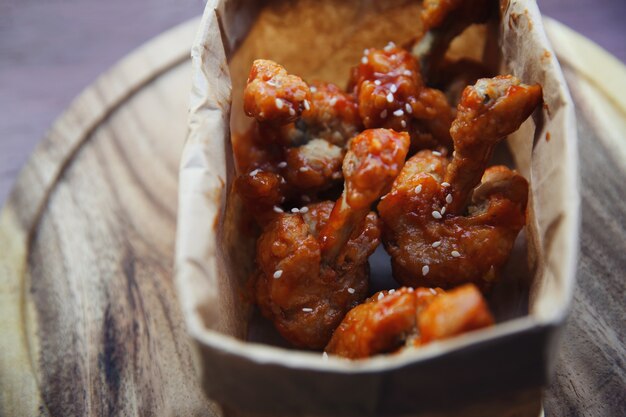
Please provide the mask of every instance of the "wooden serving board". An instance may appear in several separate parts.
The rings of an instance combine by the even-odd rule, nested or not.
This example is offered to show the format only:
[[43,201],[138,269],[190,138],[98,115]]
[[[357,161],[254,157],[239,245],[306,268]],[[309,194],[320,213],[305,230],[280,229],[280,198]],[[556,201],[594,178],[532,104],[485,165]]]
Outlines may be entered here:
[[[24,168],[0,216],[0,416],[118,416],[221,415],[219,408],[204,397],[196,378],[192,346],[187,338],[177,304],[172,275],[177,197],[178,162],[186,133],[187,100],[191,84],[189,49],[199,21],[193,20],[158,37],[119,63],[79,96],[49,132]],[[610,56],[562,26],[550,21],[546,23],[578,104],[583,202],[583,229],[578,289],[552,386],[546,392],[544,404],[548,415],[621,415],[626,400],[624,285],[626,216],[622,199],[625,194],[626,118],[626,69]],[[592,57],[593,65],[603,69],[602,73],[588,71],[589,61],[577,59],[582,53]]]

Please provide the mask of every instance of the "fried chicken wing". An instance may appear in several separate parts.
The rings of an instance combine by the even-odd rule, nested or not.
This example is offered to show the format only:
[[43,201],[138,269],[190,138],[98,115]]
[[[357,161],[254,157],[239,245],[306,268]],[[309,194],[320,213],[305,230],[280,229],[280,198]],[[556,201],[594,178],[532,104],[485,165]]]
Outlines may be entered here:
[[[451,131],[455,140],[455,151],[451,162],[445,155],[429,151],[420,151],[409,160],[394,183],[392,190],[377,206],[383,223],[383,240],[386,249],[391,256],[394,277],[404,285],[440,286],[447,289],[470,281],[483,289],[489,289],[509,255],[517,235],[525,223],[528,185],[523,177],[503,166],[485,168],[492,154],[494,145],[505,135],[515,130],[539,103],[541,88],[524,86],[511,77],[497,77],[491,80],[481,80],[476,86],[467,88]],[[473,192],[473,202],[468,201]]]
[[453,117],[453,113],[444,94],[440,91],[428,88],[423,85],[417,60],[406,49],[390,44],[383,49],[370,49],[366,50],[361,62],[352,72],[350,84],[357,98],[359,113],[366,128],[381,127],[410,132],[413,150],[451,145],[449,130]]
[[[294,345],[307,348],[323,348],[347,311],[363,300],[367,292],[369,268],[367,259],[379,244],[380,230],[377,214],[369,211],[369,206],[385,192],[401,168],[408,149],[408,135],[380,129],[361,133],[351,141],[343,166],[346,184],[342,197],[334,204],[327,202],[309,205],[293,213],[280,213],[270,223],[257,242],[257,275],[255,285],[256,300],[264,316],[271,320],[279,332]],[[364,184],[360,181],[375,174],[371,184]]]
[[424,0],[420,18],[422,25],[422,31],[415,41],[411,52],[419,57],[423,72],[430,85],[437,84],[441,79],[441,75],[448,63],[445,59],[445,55],[452,41],[468,27],[473,24],[485,22],[497,9],[497,3],[492,0]]
[[308,86],[300,77],[290,74],[281,66],[271,60],[254,60],[244,93],[244,110],[246,114],[260,122],[266,122],[278,124],[285,124],[295,121],[300,115],[307,105],[307,101],[312,97]]
[[457,115],[450,130],[454,141],[454,156],[447,170],[445,182],[449,183],[453,202],[448,205],[448,210],[454,214],[462,211],[474,187],[478,184],[498,142],[508,135],[517,130],[539,105],[542,100],[542,88],[538,85],[523,85],[519,79],[509,75],[505,75],[487,79],[480,79],[476,84],[465,89],[457,109]]
[[423,345],[433,341],[443,339],[477,329],[492,325],[494,320],[482,295],[475,286],[469,284],[446,292],[438,288],[418,288],[404,287],[397,290],[382,291],[371,297],[362,304],[350,310],[334,333],[325,349],[327,353],[352,359],[366,358],[378,354],[394,352],[403,348]]

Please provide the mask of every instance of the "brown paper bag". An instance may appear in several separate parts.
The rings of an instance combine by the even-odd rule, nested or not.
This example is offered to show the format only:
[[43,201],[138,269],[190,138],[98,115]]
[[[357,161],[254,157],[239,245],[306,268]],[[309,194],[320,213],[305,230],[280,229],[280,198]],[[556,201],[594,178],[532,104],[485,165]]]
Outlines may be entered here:
[[207,394],[229,409],[255,414],[340,415],[460,415],[537,415],[539,390],[547,381],[556,347],[556,337],[572,299],[578,243],[579,211],[576,135],[573,107],[560,69],[543,30],[541,17],[534,1],[501,1],[502,18],[486,42],[483,35],[490,30],[478,29],[452,45],[456,55],[480,56],[493,43],[500,72],[513,74],[525,82],[543,85],[545,106],[507,140],[515,166],[531,183],[528,224],[518,252],[513,254],[508,271],[521,277],[502,290],[498,326],[398,354],[353,362],[259,342],[272,340],[266,323],[254,316],[252,307],[245,300],[246,282],[254,264],[254,237],[238,229],[243,214],[238,199],[229,193],[234,174],[230,133],[242,132],[251,121],[242,112],[242,94],[250,64],[256,58],[272,58],[305,79],[319,79],[345,85],[350,67],[359,60],[363,48],[384,46],[389,40],[401,44],[418,33],[420,2],[403,0],[382,1],[364,0],[289,0],[268,2],[209,0],[193,48],[193,88],[190,101],[189,134],[180,166],[179,203],[176,264],[176,282],[189,333],[198,346],[199,369]]

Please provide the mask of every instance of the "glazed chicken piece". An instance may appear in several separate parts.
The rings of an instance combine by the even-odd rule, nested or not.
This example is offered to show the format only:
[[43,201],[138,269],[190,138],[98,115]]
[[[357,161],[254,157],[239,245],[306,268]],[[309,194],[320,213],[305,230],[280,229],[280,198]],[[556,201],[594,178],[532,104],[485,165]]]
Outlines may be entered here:
[[395,352],[403,348],[420,346],[436,340],[443,339],[492,325],[494,320],[480,291],[471,283],[446,292],[438,288],[418,288],[404,287],[397,290],[381,291],[350,311],[336,330],[325,349],[327,353],[351,359],[360,359],[379,354]]
[[436,148],[440,146],[451,147],[451,141],[449,130],[453,117],[453,113],[444,94],[438,90],[428,88],[423,85],[417,60],[407,51],[391,43],[383,49],[366,49],[360,64],[352,70],[350,85],[357,97],[359,113],[366,128],[382,127],[411,133],[412,151],[428,148]]
[[472,24],[483,23],[498,9],[495,0],[424,0],[420,19],[422,23],[422,30],[411,49],[413,54],[419,57],[423,73],[429,84],[439,85],[442,80],[442,75],[449,72],[446,68],[450,63],[445,60],[445,56],[452,41]]
[[257,273],[255,285],[256,301],[263,315],[272,321],[279,332],[294,345],[305,348],[323,348],[347,311],[363,300],[367,292],[369,268],[367,259],[379,244],[380,230],[376,214],[370,211],[370,206],[387,191],[396,175],[400,172],[409,146],[408,134],[382,129],[364,131],[351,141],[343,166],[345,187],[341,197],[335,204],[325,202],[309,205],[292,213],[281,213],[271,221],[257,242]]
[[[525,214],[528,196],[528,184],[523,177],[503,166],[485,168],[498,141],[518,128],[541,101],[541,89],[537,86],[524,86],[512,77],[497,77],[490,80],[480,80],[477,85],[466,89],[451,131],[455,142],[455,154],[450,162],[445,155],[429,151],[421,151],[408,160],[394,184],[390,193],[383,198],[378,207],[383,224],[383,242],[391,257],[394,276],[402,285],[451,287],[470,282],[485,290],[492,286],[511,251],[516,237],[525,223]],[[503,88],[504,81],[509,87]]]
[[281,204],[294,198],[303,196],[304,202],[317,200],[316,195],[339,183],[342,177],[341,168],[347,142],[362,129],[355,100],[331,83],[315,83],[310,86],[299,77],[288,74],[282,66],[267,60],[256,60],[253,64],[244,95],[244,111],[257,121],[251,131],[234,141],[235,156],[238,170],[241,174],[236,180],[236,187],[246,206],[252,208],[259,224],[263,225],[274,216]]

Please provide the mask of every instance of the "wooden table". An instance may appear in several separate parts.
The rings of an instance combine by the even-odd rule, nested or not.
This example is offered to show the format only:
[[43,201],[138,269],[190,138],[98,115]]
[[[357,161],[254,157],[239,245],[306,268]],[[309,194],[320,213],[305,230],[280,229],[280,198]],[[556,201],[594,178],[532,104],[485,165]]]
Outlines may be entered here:
[[[74,328],[75,339],[30,348],[39,355],[14,358],[3,351],[14,377],[24,370],[55,362],[54,372],[40,373],[12,393],[0,391],[0,415],[6,403],[21,404],[21,414],[70,415],[168,414],[173,412],[198,415],[209,414],[216,407],[204,399],[193,381],[192,357],[178,315],[171,280],[175,202],[162,199],[162,195],[175,195],[176,162],[185,126],[173,126],[166,133],[173,141],[149,149],[150,126],[136,127],[145,119],[133,113],[133,103],[155,102],[175,89],[187,89],[184,51],[174,50],[169,57],[147,55],[125,65],[140,65],[143,60],[164,65],[156,79],[140,71],[130,77],[110,77],[100,81],[48,135],[29,169],[36,165],[41,189],[31,189],[21,196],[46,205],[47,214],[39,218],[38,205],[12,198],[13,206],[31,208],[16,213],[21,222],[41,222],[40,236],[18,235],[36,242],[28,259],[30,280],[27,292],[44,311],[46,303],[62,306],[64,297],[84,300],[91,287],[101,289],[97,296],[107,298],[81,304],[82,318],[79,323],[65,323],[58,319],[71,312],[56,308],[47,322],[37,322],[41,340],[66,325]],[[626,400],[624,301],[625,287],[622,277],[626,265],[624,237],[626,218],[620,199],[626,194],[624,180],[624,129],[614,119],[626,116],[626,107],[610,77],[598,80],[566,47],[564,66],[579,108],[579,124],[583,202],[583,228],[578,288],[553,384],[546,392],[545,405],[547,415],[624,415]],[[68,19],[75,13],[94,13],[82,24],[93,26],[83,32],[94,36],[63,38],[43,48],[25,28],[6,26],[6,16],[0,12],[0,33],[18,34],[9,38],[26,46],[27,54],[14,45],[0,49],[11,57],[12,67],[0,59],[2,117],[0,127],[0,202],[45,127],[89,79],[112,62],[105,61],[120,52],[119,39],[143,40],[170,24],[200,12],[201,3],[171,5],[162,1],[168,14],[143,5],[127,14],[120,13],[116,26],[108,26],[96,16],[107,10],[104,6],[90,6],[80,2],[65,1],[43,10]],[[63,282],[43,278],[64,276],[64,269],[45,271],[47,257],[58,255],[63,250],[80,259],[86,279],[70,276]],[[9,5],[22,23],[48,23],[36,6],[27,2]],[[175,119],[184,119],[184,94],[175,101],[158,105],[154,110]],[[60,148],[46,146],[54,141],[54,135],[66,136],[78,127],[88,130],[90,138],[74,137]],[[89,116],[94,127],[109,117],[109,131],[99,132],[74,124],[77,115]],[[101,247],[85,248],[75,244],[75,235],[88,236],[93,233],[104,239]],[[80,108],[115,106],[125,101],[126,114],[81,112]],[[59,230],[54,218],[68,211],[77,219],[71,230]],[[154,93],[125,96],[122,88],[132,86],[137,92],[148,82],[159,86]],[[22,291],[6,285],[0,264],[0,301]],[[103,204],[102,196],[90,195],[90,191],[106,185],[116,198]],[[123,33],[124,27],[132,27],[132,13],[143,13],[148,29],[136,26]],[[152,163],[166,166],[162,179],[146,175]],[[3,254],[19,250],[14,240],[0,238]],[[128,168],[135,165],[124,157],[131,153],[147,164],[145,170]],[[191,39],[193,26],[178,30],[176,40]],[[79,163],[57,171],[53,167],[74,156]],[[52,196],[46,196],[47,187],[63,178]],[[153,222],[164,224],[164,234],[154,235]],[[11,314],[13,303],[0,303],[0,311]],[[84,343],[99,344],[92,358]],[[27,309],[18,313],[30,321],[35,313]],[[569,46],[587,48],[583,40],[575,39]],[[97,45],[90,53],[76,45]],[[597,62],[608,57],[597,54],[587,60]],[[617,109],[613,115],[600,111],[608,106]],[[153,303],[160,305],[158,312],[145,308]],[[89,229],[96,219],[102,226],[97,230]],[[7,326],[8,316],[0,317],[0,326]],[[145,204],[138,217],[135,204]],[[34,179],[20,178],[20,187]],[[101,304],[111,306],[101,311],[93,307]],[[128,318],[120,322],[112,319],[121,315]],[[110,2],[121,11],[121,2]],[[168,328],[168,335],[154,333]],[[77,146],[89,138],[90,145]],[[180,373],[167,371],[174,365]],[[56,236],[53,242],[43,236]],[[88,374],[94,368],[100,375]],[[55,292],[42,291],[54,286]],[[164,159],[153,161],[155,155]]]

